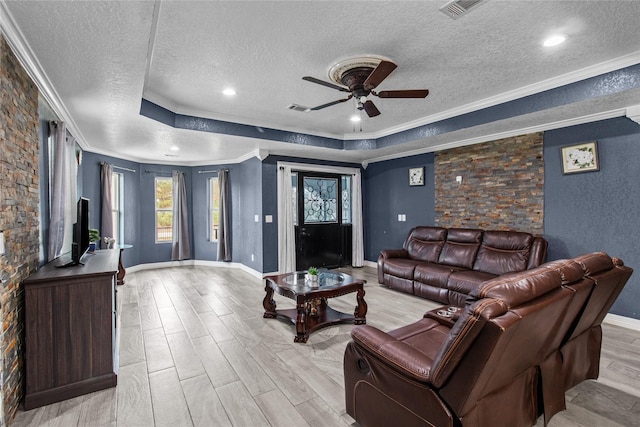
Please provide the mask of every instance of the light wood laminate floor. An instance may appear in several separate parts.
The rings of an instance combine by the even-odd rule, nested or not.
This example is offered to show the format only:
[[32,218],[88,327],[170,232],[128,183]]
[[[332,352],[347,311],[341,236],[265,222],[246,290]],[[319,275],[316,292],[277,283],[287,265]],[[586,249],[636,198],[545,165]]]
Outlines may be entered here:
[[[195,266],[149,270],[126,274],[126,285],[118,287],[120,341],[118,386],[113,388],[25,412],[20,410],[12,426],[282,426],[358,426],[345,412],[343,376],[343,354],[353,325],[332,326],[312,334],[306,344],[293,343],[295,326],[284,321],[263,318],[262,300],[265,294],[263,281],[237,269]],[[604,343],[600,380],[584,382],[567,393],[567,410],[555,416],[549,426],[640,426],[640,332],[604,324]],[[367,323],[383,330],[393,329],[421,318],[424,312],[440,305],[430,301],[393,291],[378,284],[374,268],[344,269],[368,281],[365,287],[368,306]],[[330,300],[330,305],[340,311],[353,312],[356,302],[354,293]],[[275,294],[278,308],[294,307],[293,301]]]

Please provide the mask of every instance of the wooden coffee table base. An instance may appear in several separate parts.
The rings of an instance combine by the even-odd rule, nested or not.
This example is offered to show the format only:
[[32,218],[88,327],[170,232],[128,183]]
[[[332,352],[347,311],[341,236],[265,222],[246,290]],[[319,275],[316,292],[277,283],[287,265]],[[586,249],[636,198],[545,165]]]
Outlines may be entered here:
[[357,305],[353,315],[335,310],[327,305],[327,298],[320,298],[317,306],[317,310],[309,310],[309,304],[313,302],[313,299],[304,298],[298,295],[296,309],[290,309],[276,310],[276,304],[273,298],[274,291],[268,284],[265,289],[266,295],[263,301],[263,305],[265,309],[264,318],[282,318],[290,320],[296,327],[296,335],[293,342],[302,343],[306,343],[311,333],[322,328],[333,325],[343,323],[366,324],[366,318],[367,306],[364,300],[365,290],[361,288],[357,290]]

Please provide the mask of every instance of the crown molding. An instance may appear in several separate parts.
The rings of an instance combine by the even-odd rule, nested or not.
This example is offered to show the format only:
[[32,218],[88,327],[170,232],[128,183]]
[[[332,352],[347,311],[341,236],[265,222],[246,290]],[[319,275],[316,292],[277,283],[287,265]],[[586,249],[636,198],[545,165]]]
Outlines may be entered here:
[[433,152],[497,140],[531,133],[540,132],[598,121],[625,116],[627,109],[621,108],[577,117],[560,121],[544,123],[539,125],[490,134],[479,137],[464,139],[435,145],[419,149],[377,157],[366,160],[367,164],[413,156]]

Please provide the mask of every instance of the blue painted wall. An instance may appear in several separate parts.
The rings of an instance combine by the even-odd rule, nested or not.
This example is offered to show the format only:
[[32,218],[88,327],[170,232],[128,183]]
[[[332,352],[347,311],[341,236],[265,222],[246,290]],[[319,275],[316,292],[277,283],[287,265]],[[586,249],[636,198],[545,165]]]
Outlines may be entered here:
[[[549,242],[549,260],[571,257],[594,251],[603,251],[620,258],[628,265],[636,270],[612,308],[611,313],[640,319],[640,228],[637,217],[640,210],[640,125],[624,117],[545,132],[544,136],[545,180],[545,236]],[[562,175],[561,146],[597,140],[600,165],[600,171],[566,175]]]
[[[234,247],[233,251],[234,261],[239,262],[257,271],[263,272],[263,240],[261,223],[263,219],[262,212],[262,169],[260,160],[254,157],[240,164],[238,173],[235,177],[237,181],[232,183],[232,188],[237,189],[233,198],[234,218],[238,218],[233,225],[233,241]],[[254,221],[257,214],[258,222]]]
[[[376,261],[381,250],[401,247],[410,229],[418,225],[435,225],[435,214],[434,153],[429,153],[411,157],[370,164],[363,174],[363,201],[365,260]],[[425,186],[409,186],[409,177],[408,170],[415,167],[425,167]],[[398,214],[406,214],[406,222],[398,221]]]

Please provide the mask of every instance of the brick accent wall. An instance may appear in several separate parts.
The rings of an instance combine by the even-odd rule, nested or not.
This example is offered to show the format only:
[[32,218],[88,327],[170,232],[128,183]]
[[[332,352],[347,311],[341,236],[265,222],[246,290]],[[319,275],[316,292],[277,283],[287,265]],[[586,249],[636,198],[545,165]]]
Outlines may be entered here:
[[[435,158],[435,223],[440,226],[525,231],[537,235],[543,235],[544,184],[543,133],[533,133],[484,143],[437,152]],[[462,177],[462,183],[458,184],[456,180],[457,175]]]
[[38,126],[38,91],[11,51],[4,38],[0,35],[0,228],[4,235],[5,254],[0,257],[3,279],[0,285],[0,311],[2,315],[2,326],[0,348],[2,360],[0,385],[2,392],[2,410],[0,424],[6,426],[15,415],[23,393],[23,351],[24,299],[22,281],[37,268],[39,249],[39,235],[38,206],[39,202],[38,149],[39,145]]

